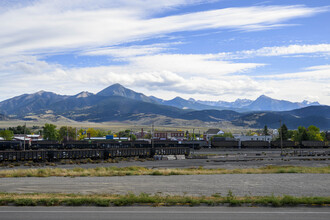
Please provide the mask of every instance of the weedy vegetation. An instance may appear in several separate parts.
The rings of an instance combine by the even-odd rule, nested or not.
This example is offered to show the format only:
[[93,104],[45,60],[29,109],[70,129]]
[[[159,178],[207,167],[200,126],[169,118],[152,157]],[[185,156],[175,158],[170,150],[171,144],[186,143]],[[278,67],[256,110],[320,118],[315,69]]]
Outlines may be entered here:
[[110,167],[82,168],[78,167],[70,169],[54,168],[30,169],[16,169],[0,170],[0,178],[19,177],[48,177],[53,176],[64,177],[105,176],[115,176],[148,175],[166,176],[175,175],[201,175],[224,174],[262,174],[285,173],[307,173],[330,174],[330,166],[320,167],[310,167],[288,166],[269,166],[258,168],[234,169],[224,169],[220,168],[216,169],[208,169],[201,167],[196,168],[196,167],[180,169],[178,168],[164,169],[166,168],[154,169],[136,166],[124,167],[120,167],[112,166]]
[[303,205],[308,206],[330,206],[330,197],[295,197],[287,195],[281,196],[262,196],[252,197],[254,196],[236,197],[230,190],[226,196],[221,196],[219,193],[211,196],[201,196],[199,197],[183,195],[185,196],[165,195],[159,194],[151,195],[144,193],[137,195],[130,193],[123,195],[97,194],[90,195],[74,194],[35,193],[27,193],[23,194],[11,193],[0,193],[0,206],[6,206],[10,205],[21,206],[127,206],[138,205],[161,206],[196,206],[200,205],[217,206],[221,205],[236,206],[246,205],[249,206],[271,206],[275,207]]

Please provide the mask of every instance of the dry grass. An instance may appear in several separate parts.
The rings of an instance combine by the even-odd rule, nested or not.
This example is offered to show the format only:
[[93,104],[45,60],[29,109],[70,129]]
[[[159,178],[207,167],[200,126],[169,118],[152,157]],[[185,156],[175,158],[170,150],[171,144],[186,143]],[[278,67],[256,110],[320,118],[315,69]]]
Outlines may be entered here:
[[258,205],[267,206],[273,206],[277,207],[282,206],[310,205],[329,206],[330,202],[330,197],[296,197],[284,195],[285,196],[273,196],[251,197],[253,196],[238,197],[234,196],[230,190],[226,196],[221,196],[217,194],[208,197],[204,196],[197,197],[193,196],[173,196],[157,194],[153,195],[142,193],[139,195],[132,194],[122,195],[100,194],[87,195],[75,194],[62,194],[40,193],[29,193],[25,194],[9,193],[0,193],[0,205],[5,206],[9,205],[24,206],[56,206],[60,205],[77,206],[118,206],[139,205],[162,206],[185,205],[195,206],[198,205],[207,205],[211,206],[220,205],[234,205],[238,206],[244,204],[254,206]]
[[152,169],[143,167],[139,167],[135,166],[119,168],[120,167],[111,166],[113,167],[99,167],[86,169],[77,167],[72,169],[51,168],[39,169],[20,169],[4,170],[0,170],[0,178],[9,177],[48,177],[52,176],[67,177],[78,177],[91,176],[95,177],[100,176],[118,176],[141,175],[162,175],[166,176],[171,175],[201,175],[224,174],[260,174],[283,173],[307,173],[330,174],[330,166],[320,167],[310,167],[288,166],[269,166],[258,168],[234,169],[206,169],[201,167],[197,168],[175,169]]

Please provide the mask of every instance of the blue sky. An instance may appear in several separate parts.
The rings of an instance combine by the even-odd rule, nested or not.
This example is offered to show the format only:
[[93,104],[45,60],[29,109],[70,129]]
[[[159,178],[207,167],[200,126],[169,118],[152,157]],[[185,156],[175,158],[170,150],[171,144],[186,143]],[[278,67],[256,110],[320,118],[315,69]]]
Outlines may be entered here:
[[87,91],[95,93],[112,84],[119,83],[136,91],[166,99],[170,99],[178,96],[203,100],[219,100],[232,101],[238,98],[254,99],[263,94],[274,98],[300,102],[304,100],[317,101],[330,106],[330,25],[330,5],[328,0],[285,0],[268,1],[246,0],[212,0],[208,1],[194,0],[151,0],[139,1],[127,0],[97,1],[88,0],[58,1],[42,0],[29,0],[25,1],[0,1],[0,101],[25,93],[32,93],[42,90],[51,91],[60,94],[76,94],[82,91]]

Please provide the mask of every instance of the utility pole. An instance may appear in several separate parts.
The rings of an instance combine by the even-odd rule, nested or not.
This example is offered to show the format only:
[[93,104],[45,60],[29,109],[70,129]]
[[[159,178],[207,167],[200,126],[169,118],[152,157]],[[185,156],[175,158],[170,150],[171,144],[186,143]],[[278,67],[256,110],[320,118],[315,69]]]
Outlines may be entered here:
[[25,122],[24,131],[24,140],[23,138],[24,142],[24,152],[26,150],[25,143],[25,138],[26,128],[26,124]]
[[280,138],[281,152],[281,156],[283,156],[283,145],[282,130],[282,122],[280,119]]
[[154,123],[152,123],[152,132],[151,137],[152,149],[154,149],[154,139],[153,141],[154,137]]

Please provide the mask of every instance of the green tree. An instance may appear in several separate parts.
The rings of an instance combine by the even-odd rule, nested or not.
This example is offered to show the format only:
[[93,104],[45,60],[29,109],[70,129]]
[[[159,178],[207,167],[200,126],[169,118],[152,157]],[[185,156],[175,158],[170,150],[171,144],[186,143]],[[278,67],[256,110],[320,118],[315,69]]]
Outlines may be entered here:
[[78,132],[78,140],[85,140],[83,139],[87,138],[87,131],[84,129],[79,129]]
[[284,123],[279,129],[279,138],[280,140],[282,134],[282,140],[284,140],[284,141],[289,139],[290,137],[288,129],[286,125]]
[[104,130],[99,129],[97,130],[96,131],[96,137],[104,137],[109,133]]
[[223,134],[215,135],[211,137],[211,139],[212,141],[214,137],[219,137],[230,138],[234,138],[234,137],[231,132],[224,132]]
[[97,135],[97,130],[93,128],[88,128],[87,131],[87,137],[89,133],[90,137],[96,137]]
[[308,140],[308,136],[306,128],[302,126],[299,126],[297,130],[295,132],[294,130],[293,136],[293,140],[297,142],[299,142],[303,141]]
[[137,139],[136,136],[137,135],[131,134],[130,137],[131,140],[134,141]]
[[253,136],[257,134],[257,132],[250,130],[246,133],[246,136]]
[[320,133],[321,137],[322,137],[322,141],[326,141],[327,140],[326,136],[326,132],[324,131]]
[[265,125],[263,131],[263,135],[266,135],[264,136],[269,135],[269,133],[267,125]]
[[76,129],[72,127],[63,126],[59,129],[58,133],[58,137],[60,141],[66,140],[67,138],[67,137],[72,140],[75,140],[76,138]]
[[9,127],[8,130],[10,130],[15,134],[25,134],[23,133],[27,134],[31,134],[31,130],[30,129],[26,127],[26,125],[21,126],[21,125],[16,126],[18,127]]
[[120,131],[118,133],[118,137],[130,137],[131,131],[127,129],[128,130]]
[[13,131],[9,130],[0,130],[0,137],[1,137],[5,140],[12,140],[14,136],[14,135]]
[[49,124],[47,122],[43,128],[43,138],[47,140],[58,140],[58,130],[56,128],[57,126],[53,124]]
[[307,128],[307,132],[308,140],[321,141],[323,141],[323,138],[320,132],[320,129],[317,127],[313,125],[312,125]]
[[151,137],[152,137],[150,133],[146,133],[143,138],[146,139],[151,139]]

